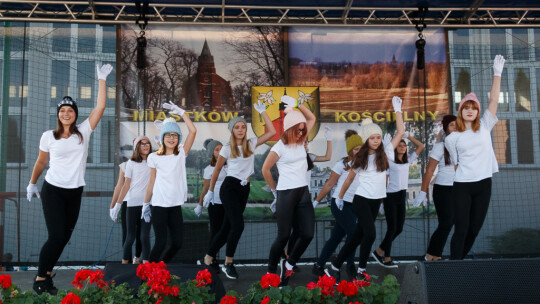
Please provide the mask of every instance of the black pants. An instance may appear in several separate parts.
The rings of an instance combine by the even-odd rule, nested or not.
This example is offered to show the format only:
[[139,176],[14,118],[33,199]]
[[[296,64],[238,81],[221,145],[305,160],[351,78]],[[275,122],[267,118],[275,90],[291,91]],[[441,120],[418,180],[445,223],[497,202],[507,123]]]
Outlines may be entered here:
[[[183,235],[183,219],[181,206],[167,207],[152,206],[151,209],[152,218],[151,220],[155,235],[155,242],[150,254],[150,262],[157,262],[161,261],[168,263],[175,255],[182,245]],[[165,252],[165,249],[167,242],[168,232],[170,232],[170,245]]]
[[244,186],[240,184],[240,180],[231,176],[227,176],[221,186],[219,195],[225,212],[225,219],[218,232],[211,241],[211,244],[207,253],[210,257],[216,257],[218,251],[223,245],[227,244],[226,251],[226,256],[233,258],[238,244],[244,229],[244,222],[243,213],[246,207],[250,189],[250,183]]
[[210,204],[208,207],[209,220],[210,232],[210,244],[208,245],[211,245],[211,240],[216,236],[223,224],[225,217],[225,212],[224,208],[222,204]]
[[[122,237],[122,246],[124,246],[127,235],[128,228],[127,227],[127,201],[123,201],[120,212],[121,214]],[[137,229],[136,233],[135,244],[136,251],[135,256],[140,258],[142,250],[142,246],[140,236],[141,232],[140,229],[140,225],[137,225]],[[130,254],[131,256],[131,251]]]
[[455,222],[454,234],[451,241],[451,259],[463,259],[471,249],[478,234],[482,226],[488,211],[491,194],[492,182],[491,177],[480,181],[463,183],[459,182],[454,182],[452,192],[454,208]]
[[38,276],[45,277],[47,273],[52,271],[54,266],[57,262],[70,238],[77,222],[80,210],[83,187],[72,189],[67,189],[54,186],[44,181],[41,192],[41,198],[45,221],[48,233],[48,238],[41,250],[39,258]]
[[150,234],[151,224],[144,221],[141,217],[142,210],[142,206],[135,206],[131,207],[127,207],[127,219],[126,217],[127,225],[127,235],[126,240],[123,247],[123,259],[129,261],[132,256],[132,246],[136,239],[140,240],[142,247],[142,255],[137,255],[137,257],[141,257],[142,260],[148,260],[150,251]]
[[405,203],[406,199],[406,190],[401,190],[394,193],[387,193],[387,197],[383,201],[383,206],[384,208],[387,226],[387,231],[383,240],[379,246],[384,252],[385,257],[391,257],[391,249],[393,240],[403,231],[403,228],[405,219],[406,207]]
[[376,231],[375,222],[381,202],[381,199],[369,199],[355,194],[353,201],[353,210],[357,218],[356,227],[352,238],[348,239],[340,251],[336,259],[333,263],[335,267],[340,268],[345,260],[354,252],[357,247],[361,244],[360,248],[359,265],[360,268],[366,268],[368,258],[371,252],[371,248],[376,238]]
[[438,220],[438,226],[431,237],[428,247],[427,252],[431,256],[441,257],[449,234],[454,224],[454,206],[452,202],[452,186],[444,186],[435,184],[433,188],[433,198]]
[[277,271],[277,267],[281,254],[289,239],[293,223],[296,222],[298,234],[298,238],[294,243],[291,252],[288,252],[289,257],[288,261],[291,265],[295,265],[312,240],[314,233],[314,211],[309,192],[308,187],[304,186],[299,188],[277,191],[276,214],[278,230],[278,234],[271,247],[269,257],[269,263],[268,268],[269,272],[274,273]]

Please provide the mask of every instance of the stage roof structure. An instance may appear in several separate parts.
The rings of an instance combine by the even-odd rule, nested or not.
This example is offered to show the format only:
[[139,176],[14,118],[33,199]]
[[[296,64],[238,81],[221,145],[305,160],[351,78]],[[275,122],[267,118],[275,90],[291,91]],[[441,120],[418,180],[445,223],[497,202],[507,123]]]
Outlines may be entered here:
[[[145,16],[150,24],[175,24],[239,26],[292,26],[407,27],[414,26],[419,17],[418,6],[428,7],[424,20],[427,27],[449,28],[540,27],[540,0],[507,1],[503,0],[457,0],[449,1],[435,0],[421,1],[395,0],[381,1],[359,0],[193,0],[174,1],[170,0],[148,1],[148,10]],[[89,23],[108,24],[133,24],[141,16],[134,1],[106,1],[92,0],[88,1],[18,0],[0,1],[0,20],[6,21]]]

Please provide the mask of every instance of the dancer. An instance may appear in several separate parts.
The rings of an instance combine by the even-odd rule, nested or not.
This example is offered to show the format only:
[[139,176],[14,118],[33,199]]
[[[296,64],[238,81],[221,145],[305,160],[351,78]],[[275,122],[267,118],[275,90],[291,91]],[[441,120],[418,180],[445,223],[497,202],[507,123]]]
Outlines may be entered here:
[[501,76],[505,60],[503,56],[497,55],[494,60],[493,68],[494,72],[488,107],[480,119],[480,103],[474,93],[469,93],[460,101],[456,123],[456,130],[445,139],[445,145],[456,168],[452,192],[454,208],[454,234],[451,241],[451,259],[463,259],[471,249],[486,217],[490,202],[492,182],[491,178],[494,173],[498,172],[498,167],[493,148],[490,133],[498,120],[496,115],[500,91]]
[[[150,139],[145,136],[139,136],[133,140],[134,151],[131,159],[127,162],[125,176],[125,181],[117,201],[116,206],[121,205],[126,196],[130,196],[127,200],[127,214],[126,218],[127,224],[127,237],[123,247],[123,255],[122,264],[127,264],[131,257],[133,243],[137,237],[141,239],[142,254],[141,256],[143,263],[149,262],[150,242],[150,224],[141,219],[142,211],[142,206],[145,196],[146,190],[150,176],[150,168],[147,164],[147,158],[151,151],[151,146]],[[133,264],[138,264],[138,262],[134,257]]]
[[[438,171],[433,188],[433,200],[437,214],[438,222],[438,226],[432,235],[424,258],[426,261],[441,260],[443,250],[449,234],[453,226],[454,214],[452,199],[452,188],[454,177],[454,167],[451,163],[450,156],[447,149],[444,146],[444,139],[440,142],[434,144],[427,167],[422,180],[421,190],[415,199],[414,206],[418,207],[426,201],[427,191],[435,170],[438,165]],[[443,131],[446,137],[456,130],[456,116],[452,115],[445,115],[442,120]]]
[[361,148],[352,161],[349,174],[342,187],[336,202],[338,206],[343,204],[344,195],[355,178],[359,181],[353,201],[353,210],[357,217],[357,223],[353,236],[341,249],[335,261],[325,270],[326,274],[335,278],[336,282],[340,282],[340,268],[346,258],[350,256],[360,243],[359,267],[357,273],[357,279],[365,279],[367,275],[365,272],[372,245],[376,237],[375,221],[382,199],[386,197],[386,172],[389,168],[388,160],[394,161],[394,150],[398,145],[404,134],[404,127],[401,109],[402,101],[399,97],[394,96],[392,102],[396,117],[396,133],[388,145],[382,142],[382,129],[368,118],[363,120],[359,133],[364,142]]
[[99,82],[97,100],[97,104],[87,119],[77,126],[78,110],[76,102],[69,96],[64,97],[57,105],[57,128],[43,133],[40,142],[38,155],[27,190],[27,198],[29,202],[34,195],[40,198],[36,182],[49,163],[49,165],[41,191],[43,211],[48,232],[48,238],[40,251],[38,272],[33,285],[34,291],[39,294],[45,293],[56,294],[58,290],[54,285],[51,275],[53,268],[69,240],[74,229],[79,215],[82,194],[85,183],[84,177],[91,133],[100,121],[106,107],[106,78],[113,69],[111,65],[107,64],[100,67],[96,66]]
[[[147,163],[150,168],[150,178],[146,191],[142,212],[142,217],[149,224],[151,216],[155,235],[155,242],[150,254],[150,262],[157,262],[161,261],[168,263],[175,255],[177,251],[181,248],[183,236],[183,219],[181,207],[187,199],[186,158],[193,144],[196,134],[196,129],[188,114],[170,101],[162,106],[171,113],[182,117],[189,132],[183,145],[181,143],[182,133],[174,118],[166,118],[161,126],[160,139],[162,145],[157,152],[152,153],[148,156]],[[165,250],[169,231],[170,233],[170,246]]]
[[[335,220],[334,228],[332,229],[330,237],[326,242],[316,262],[313,267],[312,274],[318,277],[324,275],[324,268],[326,263],[345,235],[350,239],[353,235],[356,224],[356,216],[353,211],[352,207],[352,203],[358,182],[355,178],[343,197],[343,204],[339,206],[336,204],[336,200],[344,183],[350,171],[350,163],[358,152],[363,144],[362,138],[353,130],[347,130],[345,133],[347,156],[337,161],[333,167],[329,178],[312,204],[316,207],[322,199],[337,185],[333,193],[330,207]],[[356,269],[354,261],[354,252],[347,257],[347,266],[346,270],[350,280],[356,277]]]
[[[201,215],[203,207],[208,207],[210,227],[210,240],[212,240],[221,227],[225,218],[225,212],[219,194],[221,186],[227,174],[227,168],[226,164],[224,165],[219,173],[214,189],[217,194],[216,196],[215,194],[211,203],[208,200],[208,205],[204,206],[204,197],[208,191],[212,175],[220,152],[223,146],[222,142],[212,139],[208,139],[203,144],[204,148],[208,151],[211,157],[210,163],[204,170],[203,175],[204,181],[199,203],[195,208],[194,211],[197,216]],[[211,266],[219,273],[219,265],[215,259]]]
[[244,222],[243,213],[247,204],[250,189],[249,176],[254,173],[254,150],[274,136],[276,132],[272,122],[266,112],[265,104],[260,101],[253,106],[264,120],[267,131],[259,137],[247,139],[247,123],[243,117],[237,116],[229,121],[228,128],[231,133],[230,140],[221,150],[211,178],[209,189],[203,200],[204,205],[212,202],[214,198],[215,187],[220,173],[226,161],[227,165],[227,175],[219,190],[219,194],[225,213],[226,218],[218,232],[212,239],[210,246],[204,259],[204,263],[208,266],[215,262],[215,258],[220,248],[226,244],[226,258],[222,270],[229,279],[237,279],[238,275],[233,262],[236,248],[244,229]]
[[[307,163],[306,159],[307,153],[303,145],[307,136],[314,125],[316,119],[314,115],[305,105],[301,104],[298,108],[300,112],[292,110],[297,106],[296,100],[290,96],[284,95],[281,100],[287,107],[283,125],[284,132],[279,140],[271,149],[262,167],[262,173],[277,200],[276,205],[276,214],[278,230],[278,234],[270,249],[268,271],[272,273],[276,273],[281,254],[290,236],[294,221],[298,226],[298,238],[288,258],[280,263],[281,286],[286,286],[291,276],[294,272],[293,268],[313,238],[314,228],[314,211],[306,180]],[[279,174],[277,186],[272,177],[270,170],[276,164]]]
[[391,251],[392,243],[402,231],[405,219],[406,207],[406,193],[408,188],[409,168],[411,164],[415,161],[424,148],[424,144],[412,136],[407,135],[403,136],[408,139],[415,145],[416,149],[413,153],[407,155],[407,143],[402,139],[394,150],[394,160],[389,160],[388,183],[386,196],[383,200],[383,205],[387,226],[387,230],[384,238],[378,248],[371,253],[371,254],[380,265],[387,268],[396,268],[399,266],[391,259]]

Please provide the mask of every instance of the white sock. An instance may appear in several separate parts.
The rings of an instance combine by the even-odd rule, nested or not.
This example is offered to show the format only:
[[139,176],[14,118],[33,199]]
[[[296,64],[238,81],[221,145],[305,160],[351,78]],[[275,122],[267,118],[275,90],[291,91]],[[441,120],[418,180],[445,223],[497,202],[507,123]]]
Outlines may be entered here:
[[287,262],[286,261],[285,266],[287,270],[292,270],[293,268],[293,266]]
[[332,270],[337,271],[339,271],[338,267],[337,269],[332,263],[331,266]]
[[361,274],[365,272],[367,270],[365,268],[361,268],[359,267],[358,269],[358,273]]

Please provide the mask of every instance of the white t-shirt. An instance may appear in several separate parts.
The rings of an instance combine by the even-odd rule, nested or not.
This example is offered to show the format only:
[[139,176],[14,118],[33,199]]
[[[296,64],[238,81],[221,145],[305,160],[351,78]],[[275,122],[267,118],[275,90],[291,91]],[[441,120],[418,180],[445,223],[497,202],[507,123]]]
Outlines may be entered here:
[[185,161],[186,159],[185,152],[182,145],[179,145],[179,154],[177,155],[172,154],[168,155],[157,155],[156,153],[152,153],[148,156],[147,163],[150,168],[156,168],[156,175],[151,202],[153,206],[168,207],[182,206],[187,199],[187,185]]
[[387,188],[386,193],[394,193],[399,191],[408,189],[409,168],[412,163],[418,158],[416,152],[414,152],[408,156],[408,163],[401,164],[397,164],[393,161],[389,161],[389,169],[387,173],[389,175],[389,179]]
[[[346,166],[343,164],[343,160],[338,160],[340,161],[336,162],[332,169],[332,171],[339,175],[339,178],[336,185],[334,192],[332,196],[334,198],[339,198],[339,194],[341,191],[341,189],[351,170],[345,170]],[[344,201],[352,203],[356,191],[358,187],[358,179],[355,177],[353,181],[347,190],[343,198]]]
[[92,131],[89,121],[87,119],[77,126],[77,127],[83,138],[82,143],[80,143],[79,135],[73,134],[68,138],[54,139],[53,130],[45,131],[41,138],[39,148],[42,151],[49,153],[49,168],[46,174],[45,179],[48,183],[57,187],[68,189],[72,189],[85,186],[85,182],[84,178],[88,152],[88,148]]
[[[124,177],[125,179],[125,175],[126,169],[127,161],[125,161],[118,165],[120,169],[124,172]],[[128,192],[125,196],[123,200],[124,201],[128,201],[129,199],[129,190]]]
[[[238,145],[238,149],[241,154],[235,158],[231,158],[231,150],[230,143],[226,143],[222,148],[219,155],[227,159],[227,163],[228,167],[227,172],[227,176],[234,177],[242,181],[248,179],[254,172],[254,153],[250,156],[246,158],[243,157],[242,147]],[[256,137],[249,140],[248,141],[252,151],[254,152],[257,145],[257,139]]]
[[[368,155],[368,165],[365,171],[360,168],[354,169],[358,182],[358,186],[355,194],[370,199],[380,199],[386,197],[386,171],[378,172],[375,162],[375,154]],[[386,154],[389,162],[394,160],[394,149],[392,144],[387,144],[389,145],[384,145],[384,151]]]
[[278,184],[277,182],[276,190],[285,190],[298,188],[307,186],[306,172],[307,170],[307,153],[303,145],[285,145],[280,139],[271,149],[270,151],[274,152],[280,157],[276,163],[279,174]]
[[[227,166],[223,166],[218,176],[216,183],[214,187],[214,199],[212,203],[215,204],[222,204],[219,193],[220,192],[220,188],[224,180],[227,175]],[[206,180],[211,180],[212,174],[214,170],[215,167],[209,165],[204,169],[203,174],[203,178]]]
[[131,179],[130,188],[127,195],[128,199],[124,198],[124,201],[127,201],[127,207],[142,206],[144,200],[149,179],[150,179],[150,168],[147,164],[147,160],[143,160],[139,163],[132,160],[129,160],[127,163],[125,173],[125,177]]
[[433,147],[430,153],[429,157],[437,161],[438,161],[438,172],[435,180],[435,184],[445,186],[453,186],[454,175],[455,173],[454,166],[451,162],[449,165],[445,165],[444,152],[444,142],[437,142]]
[[492,177],[493,173],[498,172],[498,165],[495,156],[491,140],[491,131],[499,119],[492,116],[487,109],[480,120],[480,127],[478,131],[467,130],[463,132],[453,131],[445,140],[445,146],[449,152],[453,164],[459,165],[455,174],[454,181],[459,182],[475,182]]
[[[312,170],[308,170],[306,173],[306,179],[308,187],[308,191],[312,190],[311,189],[311,182]],[[309,156],[313,163],[317,156],[311,153],[308,153]]]

